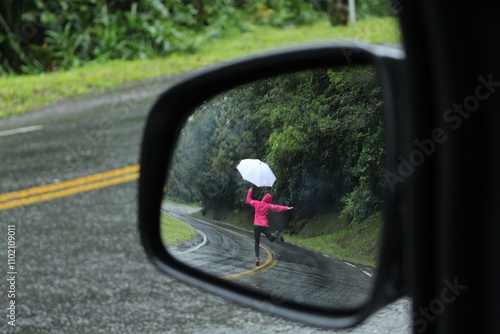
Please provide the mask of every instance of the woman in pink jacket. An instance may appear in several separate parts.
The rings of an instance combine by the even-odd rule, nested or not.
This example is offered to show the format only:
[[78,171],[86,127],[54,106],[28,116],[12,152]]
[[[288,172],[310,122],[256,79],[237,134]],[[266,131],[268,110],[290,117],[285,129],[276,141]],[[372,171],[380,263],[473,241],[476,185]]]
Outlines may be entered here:
[[293,207],[283,206],[271,204],[272,200],[272,195],[268,193],[263,197],[262,201],[252,200],[253,187],[248,190],[246,201],[249,204],[255,209],[254,228],[255,246],[256,262],[256,266],[260,265],[259,251],[260,241],[260,236],[263,232],[271,243],[277,240],[283,241],[283,238],[277,230],[276,235],[273,236],[270,230],[268,221],[267,216],[270,210],[277,212],[289,210],[293,209]]

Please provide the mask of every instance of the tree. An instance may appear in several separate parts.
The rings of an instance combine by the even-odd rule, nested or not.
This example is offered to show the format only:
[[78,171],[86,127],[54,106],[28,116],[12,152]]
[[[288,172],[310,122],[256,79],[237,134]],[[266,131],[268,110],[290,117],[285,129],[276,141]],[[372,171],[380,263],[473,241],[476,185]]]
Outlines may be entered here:
[[348,0],[330,0],[328,8],[329,19],[331,24],[334,26],[339,25],[347,25],[349,16],[349,11]]
[[202,202],[206,212],[214,211],[219,218],[232,209],[245,206],[244,193],[248,186],[235,169],[239,161],[246,158],[258,158],[269,163],[278,179],[272,189],[278,200],[298,207],[297,218],[308,217],[327,212],[342,212],[352,221],[361,220],[380,209],[382,201],[383,118],[380,88],[377,84],[373,68],[360,67],[313,70],[289,74],[263,80],[236,88],[215,97],[198,108],[183,131],[183,137],[180,141],[168,186],[181,200]]

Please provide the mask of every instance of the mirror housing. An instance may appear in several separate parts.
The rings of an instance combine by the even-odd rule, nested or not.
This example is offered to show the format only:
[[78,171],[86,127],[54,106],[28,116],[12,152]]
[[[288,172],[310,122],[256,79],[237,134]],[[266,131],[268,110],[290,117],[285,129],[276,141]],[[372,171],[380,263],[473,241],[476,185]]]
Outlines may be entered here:
[[269,294],[257,292],[207,274],[181,263],[167,251],[160,237],[160,216],[163,192],[168,166],[182,128],[186,120],[198,105],[217,94],[236,86],[275,75],[327,66],[372,65],[376,68],[383,94],[385,118],[386,148],[386,171],[396,171],[397,148],[396,143],[395,106],[403,95],[401,82],[404,54],[400,49],[387,46],[356,44],[324,45],[286,50],[251,57],[200,70],[175,84],[162,94],[151,110],[145,128],[142,146],[139,188],[139,229],[141,241],[148,257],[159,270],[193,286],[253,309],[319,327],[338,328],[350,327],[360,322],[376,310],[400,297],[404,294],[402,286],[402,266],[401,227],[398,223],[397,214],[398,189],[387,190],[385,197],[384,218],[380,261],[374,291],[366,304],[352,310],[341,310],[308,306],[288,301],[276,300]]

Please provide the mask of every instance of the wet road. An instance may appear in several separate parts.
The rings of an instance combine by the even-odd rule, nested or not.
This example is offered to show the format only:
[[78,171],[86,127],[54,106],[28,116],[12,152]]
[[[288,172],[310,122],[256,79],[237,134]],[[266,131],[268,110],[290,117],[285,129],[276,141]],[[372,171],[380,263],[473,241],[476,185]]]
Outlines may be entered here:
[[[158,93],[167,87],[169,80],[158,80],[71,100],[22,116],[0,121],[1,182],[0,195],[30,188],[39,193],[15,193],[16,199],[2,199],[3,203],[12,203],[16,205],[0,207],[0,260],[4,277],[15,276],[15,282],[2,279],[0,304],[2,311],[0,333],[299,333],[403,333],[409,330],[408,302],[400,301],[380,311],[360,327],[344,331],[328,331],[304,326],[246,309],[198,291],[161,274],[147,261],[139,243],[136,227],[136,182],[133,170],[122,176],[122,168],[137,165],[142,128],[148,109]],[[15,261],[8,264],[7,251],[9,234],[14,238]],[[8,324],[8,307],[14,302],[15,327]],[[63,181],[76,180],[85,184],[77,186]],[[44,186],[53,184],[64,186],[64,190]],[[11,275],[8,265],[14,266],[15,274]],[[108,171],[116,171],[111,177]]]
[[253,234],[235,227],[204,219],[178,213],[181,207],[169,204],[163,206],[170,215],[191,225],[201,237],[197,237],[192,241],[187,242],[188,247],[178,246],[178,250],[170,247],[178,259],[210,274],[249,287],[269,293],[273,298],[280,299],[284,298],[295,302],[305,302],[316,306],[340,308],[351,308],[360,306],[367,300],[374,286],[373,271],[367,268],[340,260],[290,243],[275,242],[271,244],[263,235],[261,239],[260,249],[261,266],[255,267],[254,247]]

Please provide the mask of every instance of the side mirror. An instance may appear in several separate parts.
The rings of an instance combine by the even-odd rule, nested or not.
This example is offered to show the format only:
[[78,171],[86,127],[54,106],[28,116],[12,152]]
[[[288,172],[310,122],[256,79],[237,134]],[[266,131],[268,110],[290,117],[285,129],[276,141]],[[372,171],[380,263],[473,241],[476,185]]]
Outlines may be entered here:
[[[254,309],[317,326],[335,328],[352,326],[365,318],[375,310],[402,296],[401,239],[396,213],[398,192],[386,182],[386,171],[394,171],[396,158],[394,107],[399,72],[404,53],[390,46],[350,45],[320,46],[261,55],[203,70],[170,87],[153,106],[146,125],[142,147],[139,195],[139,224],[141,239],[148,256],[161,271],[189,284]],[[246,193],[251,185],[237,169],[238,163],[249,158],[266,160],[271,167],[274,178],[261,183],[249,178],[259,189]],[[271,193],[279,206],[266,207],[264,215],[256,207],[265,193]],[[287,206],[295,209],[269,217],[266,210],[283,211]],[[275,229],[285,236],[285,244],[274,240]]]

